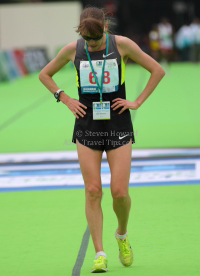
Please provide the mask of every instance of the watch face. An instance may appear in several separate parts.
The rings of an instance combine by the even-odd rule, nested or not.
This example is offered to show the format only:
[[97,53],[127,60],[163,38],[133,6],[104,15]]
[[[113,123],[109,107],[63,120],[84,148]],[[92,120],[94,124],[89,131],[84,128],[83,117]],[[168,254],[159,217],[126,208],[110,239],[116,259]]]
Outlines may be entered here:
[[56,91],[54,94],[54,96],[57,100],[59,96],[59,95]]

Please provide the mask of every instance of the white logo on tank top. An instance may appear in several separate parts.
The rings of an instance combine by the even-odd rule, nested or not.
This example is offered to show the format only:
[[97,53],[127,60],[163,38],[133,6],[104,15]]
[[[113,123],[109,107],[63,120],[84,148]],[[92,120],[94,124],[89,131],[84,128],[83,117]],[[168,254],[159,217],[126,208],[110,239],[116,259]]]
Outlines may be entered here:
[[105,58],[114,53],[113,51],[112,53],[110,53],[106,55],[103,54],[103,58]]
[[119,139],[122,139],[129,135],[128,133],[127,135],[125,135],[121,137],[119,135]]

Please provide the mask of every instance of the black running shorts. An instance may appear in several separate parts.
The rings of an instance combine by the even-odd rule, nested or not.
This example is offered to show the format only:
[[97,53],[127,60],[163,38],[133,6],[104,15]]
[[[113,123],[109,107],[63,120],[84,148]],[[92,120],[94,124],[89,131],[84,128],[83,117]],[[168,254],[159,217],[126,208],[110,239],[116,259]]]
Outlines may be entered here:
[[75,122],[73,135],[72,142],[76,144],[76,139],[82,144],[90,148],[98,150],[104,151],[117,148],[130,142],[130,139],[132,139],[132,144],[135,143],[133,128],[129,109],[127,109],[119,115],[120,108],[114,111],[111,111],[111,120],[93,120],[93,114],[91,108],[83,109],[87,112],[82,118],[79,114],[79,119],[76,118]]

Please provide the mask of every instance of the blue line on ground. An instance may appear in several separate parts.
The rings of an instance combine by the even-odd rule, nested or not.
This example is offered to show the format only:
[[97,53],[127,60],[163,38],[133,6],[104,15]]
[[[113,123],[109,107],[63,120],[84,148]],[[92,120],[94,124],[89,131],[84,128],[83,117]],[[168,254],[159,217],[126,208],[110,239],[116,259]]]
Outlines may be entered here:
[[[74,174],[81,174],[81,172],[80,168],[68,168],[66,169],[56,169],[26,170],[21,170],[5,171],[5,173],[0,174],[0,177],[22,176],[39,175],[53,175]],[[131,166],[131,172],[152,171],[162,171],[171,170],[169,171],[176,170],[195,170],[195,164],[169,164],[165,165],[153,165],[135,166]],[[108,167],[102,167],[101,170],[102,173],[109,173],[110,171],[109,165]]]

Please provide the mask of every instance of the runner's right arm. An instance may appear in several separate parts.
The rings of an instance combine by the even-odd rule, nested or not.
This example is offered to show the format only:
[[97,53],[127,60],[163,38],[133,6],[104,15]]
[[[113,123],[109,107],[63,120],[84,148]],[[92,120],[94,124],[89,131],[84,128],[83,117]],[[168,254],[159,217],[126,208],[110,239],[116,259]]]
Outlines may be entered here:
[[[70,61],[74,62],[76,50],[76,41],[75,41],[68,44],[60,50],[56,57],[45,66],[41,71],[39,75],[39,77],[40,81],[44,84],[46,88],[54,94],[59,88],[53,79],[52,76],[56,73],[65,65]],[[78,100],[70,98],[67,94],[66,94],[62,92],[60,94],[60,100],[65,104],[66,104],[76,117],[79,118],[77,114],[75,113],[77,113],[83,117],[83,114],[86,114],[84,110],[80,107],[88,108],[85,105],[81,104]]]
[[68,44],[60,50],[56,57],[45,66],[41,71],[39,75],[39,78],[42,83],[47,87],[47,89],[53,93],[55,93],[59,88],[56,84],[52,78],[52,76],[56,73],[65,65],[71,60],[72,60],[76,50],[76,41],[73,42]]

